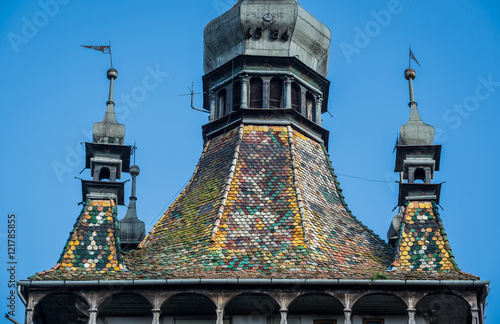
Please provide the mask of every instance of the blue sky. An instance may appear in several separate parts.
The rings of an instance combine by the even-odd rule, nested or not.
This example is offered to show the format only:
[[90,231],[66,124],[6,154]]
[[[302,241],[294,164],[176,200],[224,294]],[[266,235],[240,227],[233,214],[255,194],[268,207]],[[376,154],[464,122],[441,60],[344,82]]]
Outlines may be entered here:
[[[17,215],[17,238],[18,280],[55,265],[81,208],[76,204],[82,200],[80,182],[73,177],[91,178],[89,169],[79,174],[84,167],[82,142],[89,141],[93,122],[103,119],[109,83],[105,76],[110,57],[79,45],[105,45],[111,40],[114,65],[120,74],[115,83],[117,119],[126,125],[126,144],[137,143],[136,163],[142,168],[138,180],[138,213],[149,229],[191,177],[202,150],[201,126],[207,122],[207,115],[190,109],[188,87],[194,82],[196,92],[201,89],[203,43],[202,38],[204,25],[231,7],[235,0],[145,1],[44,0],[0,2],[0,72],[2,172],[0,212],[2,219],[0,227],[2,267],[6,253],[7,214]],[[456,259],[462,270],[492,281],[486,323],[500,323],[498,236],[498,176],[495,172],[499,165],[500,67],[497,56],[500,51],[500,2],[494,1],[442,0],[338,1],[302,0],[301,5],[333,31],[328,79],[331,83],[328,114],[323,115],[324,127],[330,130],[330,154],[348,204],[358,218],[385,239],[397,200],[397,175],[393,172],[395,156],[392,152],[399,127],[408,120],[408,85],[402,74],[408,66],[409,43],[422,67],[416,67],[415,94],[423,121],[436,127],[436,144],[442,144],[441,171],[436,174],[435,182],[444,182],[441,197],[443,223]],[[5,271],[0,282],[2,299],[7,296]],[[23,308],[18,300],[17,320],[22,319]],[[156,82],[144,88],[144,79],[149,76]],[[380,182],[365,181],[348,176],[385,181]],[[201,107],[201,97],[196,97],[195,106]],[[120,208],[120,219],[126,211]]]

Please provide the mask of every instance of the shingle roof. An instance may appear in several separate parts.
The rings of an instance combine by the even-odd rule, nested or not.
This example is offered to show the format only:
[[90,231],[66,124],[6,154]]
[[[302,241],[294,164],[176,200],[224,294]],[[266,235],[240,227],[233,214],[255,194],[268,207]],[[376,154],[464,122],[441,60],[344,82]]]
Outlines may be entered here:
[[460,271],[452,253],[436,204],[430,201],[411,201],[406,204],[404,213],[400,228],[393,265],[403,271],[431,271],[454,272]]
[[117,210],[113,200],[92,200],[88,199],[84,204],[81,213],[76,222],[68,240],[55,267],[48,271],[49,273],[53,270],[69,274],[81,272],[89,272],[102,274],[109,271],[117,271],[123,269],[123,263],[121,258],[119,238],[118,233]]
[[207,141],[191,181],[143,241],[138,250],[122,255],[126,270],[97,273],[80,269],[61,268],[33,276],[33,280],[50,280],[210,278],[297,278],[372,279],[382,272],[392,279],[477,279],[457,271],[452,273],[412,271],[403,268],[398,271],[385,271],[394,259],[394,250],[352,215],[346,205],[326,150],[321,143],[288,126],[261,126],[241,125],[234,129]]

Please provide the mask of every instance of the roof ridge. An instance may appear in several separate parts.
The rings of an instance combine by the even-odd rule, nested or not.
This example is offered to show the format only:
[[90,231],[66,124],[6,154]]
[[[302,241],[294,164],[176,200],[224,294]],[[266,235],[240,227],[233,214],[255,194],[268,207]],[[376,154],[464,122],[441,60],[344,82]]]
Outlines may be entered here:
[[156,225],[160,223],[166,216],[168,211],[174,206],[183,195],[184,193],[190,186],[194,180],[196,176],[199,169],[200,164],[204,157],[208,149],[209,145],[212,142],[209,138],[204,145],[204,148],[191,177],[189,181],[182,191],[178,194],[176,198],[169,206],[163,214],[161,218],[156,222],[152,229],[138,246],[138,250],[139,249],[143,248],[143,246],[148,244],[148,242],[150,235],[154,234],[154,232]]
[[240,147],[242,142],[244,130],[244,125],[243,123],[239,126],[238,133],[238,137],[236,143],[235,150],[233,155],[233,159],[231,163],[230,170],[226,180],[221,202],[213,225],[210,241],[213,243],[216,239],[222,217],[223,216],[232,182],[233,181],[237,163],[239,158]]
[[323,143],[319,143],[322,148],[329,166],[329,169],[333,177],[336,190],[340,200],[346,211],[357,223],[370,233],[377,239],[385,246],[392,251],[394,249],[376,233],[364,224],[354,215],[353,215],[351,210],[350,210],[340,187],[340,183],[335,173],[332,163],[330,159],[330,155],[327,151]]
[[309,239],[309,230],[307,226],[307,214],[304,207],[303,198],[298,184],[299,180],[299,170],[296,156],[297,152],[293,136],[293,130],[291,126],[287,126],[289,143],[290,149],[290,153],[292,162],[293,176],[293,186],[295,189],[297,202],[299,210],[299,214],[301,218],[301,220],[304,236],[304,242],[307,243]]
[[76,230],[81,221],[81,219],[85,213],[86,208],[87,208],[90,201],[90,199],[87,199],[83,204],[83,206],[79,216],[77,218],[73,227],[72,231],[70,231],[69,236],[65,245],[62,251],[59,259],[57,263],[59,265],[61,264],[68,247],[69,247],[72,237],[73,237]]
[[448,240],[446,231],[444,229],[437,205],[434,201],[432,201],[433,211],[437,221],[438,226],[442,236],[445,243],[445,247],[450,257],[450,261],[453,265],[454,269],[457,271],[461,271],[458,265],[452,252],[452,250]]

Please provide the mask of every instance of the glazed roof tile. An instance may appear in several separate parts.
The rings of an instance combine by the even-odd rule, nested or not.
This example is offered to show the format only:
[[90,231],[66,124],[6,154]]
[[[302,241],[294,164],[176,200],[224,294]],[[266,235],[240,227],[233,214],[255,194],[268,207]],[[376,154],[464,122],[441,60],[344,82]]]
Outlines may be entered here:
[[417,271],[403,266],[397,271],[385,271],[394,260],[394,250],[353,216],[349,210],[342,195],[327,152],[322,144],[291,127],[242,125],[206,142],[202,155],[190,182],[140,245],[138,250],[122,255],[126,270],[97,272],[87,271],[83,268],[58,269],[35,275],[33,280],[152,279],[189,278],[303,278],[326,279],[373,279],[376,274],[384,273],[391,279],[470,279],[475,277],[456,271]]
[[399,232],[399,236],[397,241],[393,265],[397,271],[414,271],[440,273],[461,273],[460,269],[455,261],[435,202],[431,201],[411,201],[406,204]]
[[75,272],[96,273],[102,274],[108,272],[118,271],[123,269],[123,263],[120,252],[119,233],[117,217],[117,210],[113,200],[89,200],[84,203],[81,213],[76,222],[68,240],[58,261],[55,267],[47,272],[37,275],[42,276],[55,270],[62,274],[74,275]]

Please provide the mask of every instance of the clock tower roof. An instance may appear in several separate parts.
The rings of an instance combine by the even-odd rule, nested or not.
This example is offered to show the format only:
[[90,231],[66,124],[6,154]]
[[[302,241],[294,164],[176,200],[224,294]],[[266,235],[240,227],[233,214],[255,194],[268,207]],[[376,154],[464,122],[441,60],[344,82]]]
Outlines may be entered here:
[[327,76],[328,70],[329,49],[331,38],[331,33],[329,29],[300,6],[296,0],[239,0],[230,10],[207,24],[204,31],[204,70],[207,74],[228,62],[236,56],[243,55],[285,57],[295,57],[323,76]]

